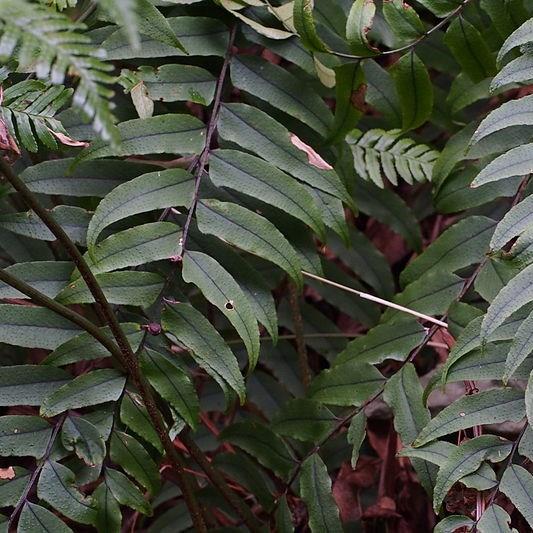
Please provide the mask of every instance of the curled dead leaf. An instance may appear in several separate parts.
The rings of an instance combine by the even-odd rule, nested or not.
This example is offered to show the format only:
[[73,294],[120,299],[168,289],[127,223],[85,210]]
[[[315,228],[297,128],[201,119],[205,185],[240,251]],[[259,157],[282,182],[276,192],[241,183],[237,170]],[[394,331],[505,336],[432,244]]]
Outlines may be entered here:
[[293,145],[307,154],[308,160],[309,163],[317,168],[324,170],[332,170],[333,168],[330,164],[325,161],[314,149],[302,141],[299,137],[292,133],[290,135],[290,140]]
[[68,146],[77,147],[86,147],[90,144],[88,142],[80,141],[71,138],[63,133],[50,130],[50,131],[60,142],[61,143]]

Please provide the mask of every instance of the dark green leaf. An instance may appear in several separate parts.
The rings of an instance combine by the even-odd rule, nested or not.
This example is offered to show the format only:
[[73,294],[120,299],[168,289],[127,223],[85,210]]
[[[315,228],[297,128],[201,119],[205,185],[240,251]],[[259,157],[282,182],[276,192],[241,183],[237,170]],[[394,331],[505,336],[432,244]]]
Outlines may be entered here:
[[343,529],[339,517],[339,512],[331,491],[331,480],[328,474],[326,466],[323,462],[319,455],[315,453],[308,458],[303,464],[300,481],[300,494],[308,509],[309,515],[309,527],[313,533],[342,533]]
[[160,477],[158,467],[142,445],[136,439],[125,433],[116,430],[111,437],[110,450],[110,455],[112,462],[120,466],[140,484],[147,490],[155,495],[159,489],[160,483]]
[[96,517],[96,512],[91,500],[79,492],[75,485],[75,475],[70,469],[59,463],[49,460],[44,463],[37,486],[37,493],[40,498],[67,517],[77,522],[84,524],[93,524]]
[[41,412],[44,416],[51,417],[69,409],[74,409],[87,406],[96,405],[110,401],[116,401],[120,396],[126,381],[125,377],[117,371],[112,369],[99,369],[79,376],[67,384],[58,389],[52,394],[48,396],[41,406]]
[[297,399],[288,401],[272,420],[272,429],[278,434],[295,438],[299,440],[310,441],[318,441],[323,437],[332,429],[335,418],[331,411],[318,402],[306,399]]
[[190,351],[191,355],[204,370],[211,375],[224,390],[229,386],[239,395],[240,399],[244,402],[245,392],[244,381],[239,369],[235,356],[226,344],[221,336],[205,317],[190,305],[184,304],[173,304],[166,307],[162,315],[162,327],[171,334]]
[[141,353],[141,367],[143,374],[154,388],[177,412],[186,422],[194,428],[197,426],[199,419],[199,404],[197,395],[193,384],[187,374],[176,364],[154,350],[146,349]]

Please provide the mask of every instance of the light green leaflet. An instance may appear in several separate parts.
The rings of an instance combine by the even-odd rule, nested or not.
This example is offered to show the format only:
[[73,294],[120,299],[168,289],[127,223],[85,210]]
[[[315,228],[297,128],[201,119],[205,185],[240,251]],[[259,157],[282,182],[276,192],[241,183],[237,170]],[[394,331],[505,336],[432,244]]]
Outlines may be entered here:
[[525,413],[524,396],[523,391],[507,388],[489,390],[461,398],[441,411],[438,415],[431,420],[420,433],[414,443],[415,446],[420,446],[447,434],[476,425],[491,424],[506,421],[518,421],[522,419]]

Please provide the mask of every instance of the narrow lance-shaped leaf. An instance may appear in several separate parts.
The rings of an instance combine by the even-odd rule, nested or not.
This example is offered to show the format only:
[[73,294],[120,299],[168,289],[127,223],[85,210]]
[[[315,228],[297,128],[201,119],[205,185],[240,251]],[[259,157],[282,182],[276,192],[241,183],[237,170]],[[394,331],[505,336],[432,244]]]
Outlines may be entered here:
[[121,505],[125,505],[139,512],[148,516],[152,515],[152,509],[150,504],[143,496],[135,484],[126,476],[120,472],[110,468],[106,468],[105,473],[105,483],[115,498]]
[[[170,258],[177,254],[180,232],[179,226],[170,222],[153,222],[125,230],[114,234],[100,242],[92,251],[92,257],[87,253],[85,258],[94,274],[112,271]],[[77,270],[74,274],[75,279],[80,274]]]
[[79,376],[50,395],[46,399],[41,406],[41,412],[44,416],[51,417],[56,415],[66,410],[89,406],[96,405],[110,401],[116,401],[120,396],[126,380],[124,376],[114,369],[99,369]]
[[501,248],[513,238],[519,235],[529,227],[533,225],[533,194],[511,208],[504,217],[498,224],[495,230],[490,243],[492,249],[497,249]]
[[217,150],[210,153],[210,178],[216,186],[232,189],[272,205],[299,219],[308,225],[323,239],[324,235],[324,225],[320,211],[316,206],[313,198],[302,185],[288,175],[262,159],[243,152],[232,150]]
[[471,186],[474,188],[484,184],[517,176],[530,174],[533,170],[533,143],[529,143],[514,148],[497,157],[486,166],[481,171],[472,182]]
[[[138,14],[138,23],[139,32],[147,36],[155,39],[170,46],[178,48],[187,53],[181,42],[176,36],[167,19],[149,0],[135,0],[136,4],[135,6]],[[120,2],[114,2],[119,4]]]
[[486,314],[481,327],[481,336],[484,340],[513,313],[525,305],[533,300],[533,264],[524,269],[509,282],[498,294],[491,304]]
[[402,130],[407,131],[417,128],[427,121],[432,113],[433,105],[433,87],[430,80],[428,72],[425,66],[415,53],[411,51],[401,57],[393,67],[393,75],[401,106],[402,112]]
[[505,371],[502,378],[505,384],[513,375],[518,368],[533,351],[533,311],[521,324],[516,332],[510,347],[505,363]]
[[[124,271],[98,274],[96,278],[102,289],[109,303],[120,305],[129,305],[146,307],[155,301],[159,295],[164,284],[164,278],[158,274],[150,272],[132,271]],[[94,303],[94,297],[84,280],[80,278],[70,284],[56,297],[57,301],[64,304],[85,303]]]
[[154,494],[158,491],[160,484],[159,471],[156,464],[142,445],[133,437],[125,433],[116,430],[111,437],[110,448],[110,457],[113,462],[121,467],[147,490]]
[[69,321],[44,308],[6,304],[1,304],[0,309],[0,342],[31,348],[54,349],[80,333],[80,329]]
[[327,404],[348,406],[361,404],[380,388],[384,381],[383,377],[379,371],[371,365],[360,363],[355,359],[344,364],[339,365],[327,370],[323,370],[318,376],[314,378],[310,385],[308,394],[311,399]]
[[490,112],[481,122],[475,131],[470,142],[472,145],[477,143],[486,137],[496,132],[512,126],[525,125],[529,125],[533,124],[533,114],[531,110],[533,99],[533,95],[529,95],[518,99],[506,102],[496,109]]
[[203,253],[190,251],[184,254],[182,276],[185,282],[193,283],[200,288],[205,297],[225,315],[235,328],[245,343],[248,352],[250,363],[250,371],[254,368],[259,356],[259,329],[251,307],[247,298],[233,277],[214,259]]
[[452,452],[447,460],[440,469],[437,478],[434,491],[433,504],[435,512],[439,512],[443,499],[454,483],[464,476],[476,471],[484,460],[489,460],[495,462],[503,461],[508,455],[512,446],[510,442],[492,435],[484,435],[470,440],[459,446]]
[[190,350],[191,355],[204,370],[213,377],[225,392],[228,386],[238,394],[243,403],[245,395],[244,381],[239,369],[235,356],[218,332],[204,316],[190,305],[184,304],[173,304],[166,307],[162,314],[162,322],[163,328],[174,336],[181,343]]
[[365,437],[366,421],[366,417],[362,409],[351,421],[348,429],[347,438],[348,443],[352,445],[351,464],[352,468],[355,469],[358,461],[360,449]]
[[[440,271],[454,272],[468,265],[481,261],[487,249],[496,224],[495,220],[485,217],[475,217],[466,218],[453,225],[444,232],[420,255],[405,268],[401,275],[401,280],[403,285],[413,282],[427,272]],[[457,252],[462,249],[462,253]]]
[[163,454],[163,448],[158,435],[151,421],[147,411],[139,396],[129,391],[126,391],[121,402],[120,413],[120,421],[124,424],[136,434],[149,443],[159,452]]
[[0,456],[4,457],[15,456],[29,456],[37,458],[43,457],[49,444],[50,439],[52,435],[53,427],[43,419],[35,416],[9,415],[0,417]]
[[189,206],[194,184],[191,174],[182,169],[169,169],[142,175],[117,187],[112,191],[101,201],[92,218],[87,231],[87,242],[90,249],[94,248],[98,237],[103,230],[113,223],[132,215],[172,206]]
[[531,36],[533,29],[533,18],[531,18],[525,22],[510,35],[499,50],[497,59],[499,63],[505,56],[510,51],[514,48],[531,42]]
[[222,202],[215,200],[203,200],[198,203],[197,212],[197,221],[200,231],[214,235],[244,250],[259,256],[277,265],[286,271],[298,285],[302,286],[302,277],[300,263],[295,251],[290,244],[274,225],[263,217],[236,204]]
[[122,517],[119,504],[105,482],[99,485],[93,493],[93,497],[97,510],[95,521],[95,524],[98,530],[106,531],[108,533],[120,533],[120,528],[122,521]]
[[197,426],[199,419],[199,404],[197,395],[193,384],[187,374],[173,362],[154,350],[146,349],[142,352],[141,359],[141,367],[143,374],[154,388],[177,412],[193,429]]
[[533,527],[533,476],[524,468],[518,465],[512,464],[504,472],[499,488],[511,501],[517,508],[522,515],[527,521],[530,527]]
[[332,195],[351,206],[353,201],[339,177],[326,162],[320,161],[319,156],[311,157],[312,153],[309,147],[297,141],[294,135],[278,122],[265,113],[249,105],[238,103],[231,103],[222,105],[218,127],[219,133],[223,139],[227,140],[255,153],[280,169],[294,176],[299,180],[305,183]]
[[[223,21],[208,17],[194,16],[182,16],[178,17],[166,17],[173,32],[191,56],[214,56],[223,57],[227,49],[229,36],[228,28]],[[181,49],[164,44],[157,40],[141,35],[141,49],[135,49],[129,45],[128,39],[123,30],[109,25],[102,34],[103,41],[102,46],[107,52],[107,59],[111,61],[128,59],[185,56],[185,54]]]
[[[24,281],[47,296],[54,298],[67,284],[73,269],[73,264],[68,261],[35,261],[31,262],[16,263],[4,269],[8,273]],[[0,298],[7,298],[28,299],[26,295],[6,284],[2,282],[0,284]]]
[[274,434],[268,427],[258,423],[250,422],[240,422],[227,427],[221,432],[220,437],[223,441],[228,441],[241,448],[255,458],[259,463],[272,470],[284,479],[288,477],[295,464],[294,459],[288,447],[281,438]]
[[275,416],[272,421],[272,429],[278,434],[292,437],[299,440],[310,441],[317,441],[324,437],[332,428],[335,418],[332,412],[320,403],[312,400],[302,398],[291,400],[284,404],[282,408]]
[[524,396],[523,391],[508,388],[489,390],[461,398],[441,411],[436,417],[432,419],[420,433],[414,443],[415,446],[419,446],[450,433],[476,425],[490,424],[508,421],[518,421],[522,419],[525,413]]
[[471,23],[461,16],[458,16],[450,25],[446,33],[445,41],[457,61],[461,66],[464,72],[475,82],[479,82],[486,78],[493,76],[496,71],[496,63],[494,57],[480,33]]
[[83,495],[75,486],[75,475],[69,468],[57,462],[48,460],[44,465],[41,472],[37,486],[37,493],[40,498],[69,518],[77,522],[84,524],[93,524],[96,516],[96,511],[92,504],[91,500]]
[[41,506],[34,504],[30,502],[26,502],[22,510],[18,523],[17,532],[22,533],[28,533],[38,531],[65,533],[72,533],[72,529],[69,527],[59,518],[55,514]]
[[313,533],[319,533],[323,532],[332,533],[342,533],[342,528],[339,516],[339,511],[331,492],[331,481],[325,465],[319,455],[315,453],[308,458],[303,464],[300,480],[300,494],[308,509],[309,515],[309,527]]
[[[32,211],[27,212],[11,213],[0,215],[0,227],[16,234],[35,239],[47,241],[55,241],[56,237],[44,222]],[[84,209],[78,207],[65,205],[60,205],[50,210],[50,213],[55,220],[75,243],[84,246],[86,245],[86,236],[87,230],[92,214]]]
[[265,101],[289,115],[294,117],[319,133],[322,137],[326,137],[332,122],[331,112],[321,97],[302,81],[283,68],[256,56],[243,56],[233,59],[231,66],[231,79],[236,87]]
[[121,144],[114,148],[103,141],[94,141],[91,145],[81,152],[74,162],[76,164],[82,161],[110,156],[124,156],[163,153],[178,153],[187,154],[200,152],[204,143],[205,131],[203,123],[196,118],[189,115],[169,114],[149,118],[129,120],[118,125],[120,134]]
[[0,373],[0,406],[6,406],[29,405],[39,405],[44,401],[46,397],[71,380],[71,375],[61,369],[37,365],[17,365],[15,366],[3,366]]

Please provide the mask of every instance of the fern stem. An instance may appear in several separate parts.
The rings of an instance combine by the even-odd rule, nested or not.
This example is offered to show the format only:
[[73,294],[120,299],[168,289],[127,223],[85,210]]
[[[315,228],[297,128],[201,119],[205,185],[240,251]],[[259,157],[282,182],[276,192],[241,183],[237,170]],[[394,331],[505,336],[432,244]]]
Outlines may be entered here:
[[289,302],[294,330],[298,357],[298,362],[303,385],[306,390],[311,382],[311,373],[308,359],[308,355],[304,338],[303,323],[299,302],[298,292],[293,282],[289,282]]
[[355,294],[364,299],[387,306],[387,307],[392,308],[428,321],[441,327],[447,328],[448,326],[446,322],[436,319],[432,317],[400,305],[352,288],[329,280],[308,272],[302,271],[303,275],[330,285],[335,287]]
[[261,524],[246,504],[230,489],[221,473],[215,468],[212,465],[208,459],[198,446],[194,440],[189,434],[187,430],[180,434],[180,439],[188,450],[193,458],[203,470],[213,485],[220,491],[222,495],[231,506],[237,512],[251,532],[261,532]]
[[113,310],[94,275],[80,252],[74,243],[50,213],[41,204],[20,178],[5,161],[0,159],[0,171],[21,196],[29,208],[33,210],[61,243],[64,247],[80,273],[95,300],[98,309],[107,323],[118,345],[118,350],[112,352],[132,377],[134,383],[142,397],[149,415],[152,421],[164,448],[176,472],[183,495],[197,531],[202,532],[206,530],[200,507],[190,484],[188,476],[184,472],[184,461],[178,453],[169,437],[161,414],[157,408],[154,397],[139,368],[138,362]]
[[209,157],[211,142],[216,128],[221,104],[222,92],[227,71],[232,58],[232,49],[236,34],[236,26],[233,26],[230,33],[226,54],[217,81],[212,111],[207,127],[205,143],[198,160],[195,175],[194,190],[191,205],[186,218],[180,243],[180,248],[179,255],[182,259],[186,250],[186,246],[191,222],[199,200],[199,191],[202,178]]

